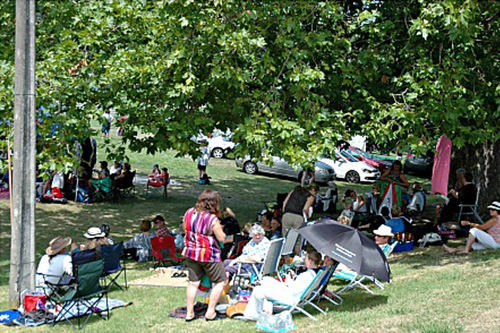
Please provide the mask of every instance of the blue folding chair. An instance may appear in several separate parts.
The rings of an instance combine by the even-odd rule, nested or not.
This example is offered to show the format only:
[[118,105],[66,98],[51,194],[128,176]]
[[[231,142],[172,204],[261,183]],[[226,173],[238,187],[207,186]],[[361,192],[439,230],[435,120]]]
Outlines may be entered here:
[[[105,287],[108,291],[113,284],[120,289],[123,290],[128,288],[127,283],[125,262],[120,259],[122,254],[123,242],[113,245],[102,246],[102,256],[104,260],[104,272],[103,274],[106,278],[105,283]],[[118,279],[123,272],[124,279],[124,288],[118,283]],[[107,280],[110,283],[106,284]]]

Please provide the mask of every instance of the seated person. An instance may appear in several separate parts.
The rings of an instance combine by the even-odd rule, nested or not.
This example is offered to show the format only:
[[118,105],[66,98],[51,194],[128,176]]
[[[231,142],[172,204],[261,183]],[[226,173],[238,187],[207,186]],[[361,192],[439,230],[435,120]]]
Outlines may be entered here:
[[115,177],[115,176],[120,174],[122,168],[120,162],[115,160],[109,171],[110,171],[110,177]]
[[380,194],[380,184],[376,183],[372,185],[371,191],[366,193],[366,204],[368,208],[368,212],[370,215],[374,215],[378,214],[378,208],[380,204],[381,199]]
[[71,256],[67,254],[68,247],[72,242],[71,238],[67,237],[64,238],[59,236],[51,240],[44,256],[40,260],[36,273],[36,287],[42,291],[45,286],[46,288],[46,282],[57,284],[60,280],[60,279],[64,274],[71,275],[73,274],[73,270]]
[[348,216],[344,215],[341,215],[339,216],[337,221],[342,224],[346,225],[350,225],[351,220],[350,219]]
[[385,225],[390,227],[393,233],[397,233],[406,231],[405,230],[405,225],[403,219],[399,216],[401,216],[401,209],[398,205],[394,205],[391,210],[392,218],[388,219],[385,224]]
[[49,194],[56,198],[63,198],[62,190],[64,187],[64,173],[61,171],[58,172],[57,170],[52,172],[52,177],[48,179],[47,180],[42,189],[43,195],[48,194]]
[[123,163],[122,170],[122,171],[119,175],[115,177],[115,180],[117,188],[121,189],[125,189],[131,187],[133,184],[133,174],[131,170],[131,167],[129,163]]
[[[185,239],[184,241],[185,234],[184,227],[184,223],[183,221],[179,224],[179,228],[177,229],[173,229],[171,233],[175,238],[174,242],[177,249],[179,249],[181,252],[185,247]],[[221,253],[222,251],[224,249],[221,249]]]
[[411,199],[409,204],[407,208],[408,213],[412,215],[417,214],[423,212],[425,205],[426,202],[425,193],[421,184],[419,183],[414,183],[412,187],[411,194]]
[[268,239],[271,237],[271,222],[273,215],[273,213],[269,211],[265,211],[261,216],[261,221],[263,229],[264,229],[265,235]]
[[221,255],[222,261],[229,257],[233,256],[238,255],[239,242],[248,242],[250,239],[250,232],[252,225],[253,227],[253,222],[247,222],[243,228],[240,232],[234,235],[227,236],[224,242],[224,247],[221,251]]
[[243,316],[248,320],[257,321],[259,317],[263,314],[263,304],[265,300],[272,300],[287,304],[292,304],[298,299],[309,286],[316,276],[319,269],[318,267],[321,260],[321,256],[316,250],[311,250],[306,254],[305,263],[306,271],[300,274],[293,280],[287,280],[286,282],[282,282],[270,277],[264,277],[262,283],[254,289]]
[[281,219],[278,217],[273,217],[271,220],[271,233],[270,240],[273,240],[278,239],[283,237],[282,232],[282,228]]
[[164,217],[161,215],[157,215],[153,220],[155,230],[153,233],[155,236],[160,237],[172,236],[172,235],[170,231],[166,226]]
[[373,232],[375,235],[375,243],[383,250],[381,251],[385,251],[388,246],[390,246],[389,243],[390,238],[395,236],[392,232],[390,227],[384,224],[380,225],[378,229],[374,230]]
[[[345,193],[343,198],[341,202],[345,210],[350,211],[352,216],[353,214],[354,216],[351,220],[351,226],[357,228],[362,220],[368,216],[368,207],[365,202],[362,196],[357,194],[354,190],[348,189]],[[352,202],[346,205],[346,199],[351,197]]]
[[483,224],[473,223],[466,221],[461,221],[462,226],[471,226],[467,242],[464,248],[453,249],[445,245],[442,246],[448,253],[457,253],[466,254],[473,250],[496,249],[500,249],[500,201],[494,201],[487,207],[491,218]]
[[320,212],[336,212],[336,207],[338,192],[338,190],[334,181],[328,181],[327,183],[328,187],[324,195],[319,193],[316,194],[316,198],[315,209]]
[[108,224],[104,223],[100,226],[101,231],[105,234],[105,237],[109,244],[109,245],[113,245],[115,244],[113,239],[109,237],[110,231],[110,226]]
[[107,238],[105,233],[98,227],[90,227],[84,235],[86,239],[86,243],[80,247],[83,250],[90,250],[95,249],[98,257],[102,257],[102,245],[111,245]]
[[108,162],[106,161],[100,161],[100,170],[96,170],[100,173],[99,174],[104,171],[108,171],[107,172],[109,175],[110,171],[108,168]]
[[93,179],[89,180],[89,184],[90,190],[95,193],[99,192],[106,193],[112,192],[111,191],[113,187],[113,182],[109,176],[109,171],[106,169],[100,171],[99,175],[99,179]]
[[476,187],[473,183],[473,175],[469,172],[464,175],[462,186],[459,191],[453,189],[450,191],[449,200],[447,204],[442,207],[438,206],[437,209],[436,224],[440,224],[452,221],[454,214],[459,212],[459,204],[473,205],[475,203],[477,191],[476,192]]
[[130,251],[125,251],[126,253],[130,253],[134,259],[140,262],[151,261],[151,248],[152,250],[150,239],[156,236],[150,233],[151,227],[151,220],[141,220],[140,227],[141,233],[138,234],[131,239],[123,243],[123,245],[125,250],[132,250]]
[[244,247],[241,255],[235,259],[228,259],[224,261],[225,269],[229,280],[232,275],[238,272],[237,263],[243,263],[240,272],[245,273],[254,273],[254,271],[251,264],[257,264],[256,267],[258,271],[265,258],[269,249],[270,241],[265,236],[263,227],[257,224],[256,224],[251,227],[250,234],[252,240]]
[[148,175],[148,181],[152,182],[159,183],[161,182],[160,177],[161,172],[158,164],[155,164],[154,163],[152,172]]

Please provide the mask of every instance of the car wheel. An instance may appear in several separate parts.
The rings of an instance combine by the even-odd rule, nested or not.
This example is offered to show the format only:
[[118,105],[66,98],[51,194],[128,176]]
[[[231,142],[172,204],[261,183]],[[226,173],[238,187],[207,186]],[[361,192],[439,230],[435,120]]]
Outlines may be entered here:
[[359,183],[360,181],[360,177],[357,171],[352,170],[348,172],[347,173],[345,177],[347,182],[352,183]]
[[256,163],[250,161],[245,163],[243,169],[245,173],[250,174],[255,174],[257,171],[257,167]]
[[214,148],[212,151],[212,155],[214,158],[218,158],[219,159],[224,157],[224,150],[221,148]]

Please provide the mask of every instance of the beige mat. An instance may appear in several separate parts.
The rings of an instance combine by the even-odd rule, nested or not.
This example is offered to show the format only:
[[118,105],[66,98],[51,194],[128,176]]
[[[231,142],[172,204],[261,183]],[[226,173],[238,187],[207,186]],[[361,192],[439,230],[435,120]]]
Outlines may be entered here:
[[128,283],[130,285],[150,286],[167,287],[187,287],[188,281],[187,277],[171,277],[175,273],[185,273],[187,276],[187,270],[182,270],[170,268],[165,268],[161,267],[151,272],[152,275],[147,277],[134,280]]

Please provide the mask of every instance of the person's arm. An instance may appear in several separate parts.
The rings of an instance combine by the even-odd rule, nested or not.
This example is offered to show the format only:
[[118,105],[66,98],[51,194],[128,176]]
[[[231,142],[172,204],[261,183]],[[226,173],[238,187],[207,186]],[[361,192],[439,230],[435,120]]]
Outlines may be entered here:
[[285,208],[291,195],[293,192],[293,190],[289,192],[286,198],[283,203],[282,211],[285,212]]
[[213,231],[213,233],[218,241],[223,242],[225,241],[226,235],[224,232],[219,220],[217,219],[212,229]]
[[392,179],[388,178],[385,177],[390,173],[390,169],[388,169],[381,175],[380,180],[382,180],[392,182]]
[[490,229],[491,228],[496,224],[498,220],[496,218],[492,218],[482,224],[474,223],[472,223],[468,221],[461,221],[461,224],[464,226],[469,226],[472,228],[477,228],[477,229],[485,231]]
[[313,206],[315,202],[315,198],[314,196],[310,196],[307,200],[304,206],[303,211],[305,215],[309,218],[309,208]]
[[400,172],[400,177],[402,181],[403,182],[396,183],[403,186],[409,186],[409,183],[405,176],[401,173]]
[[359,202],[358,207],[354,210],[352,211],[357,212],[362,208],[360,207],[363,207],[365,203],[366,202],[362,199],[364,198],[360,195],[357,197],[359,198]]

